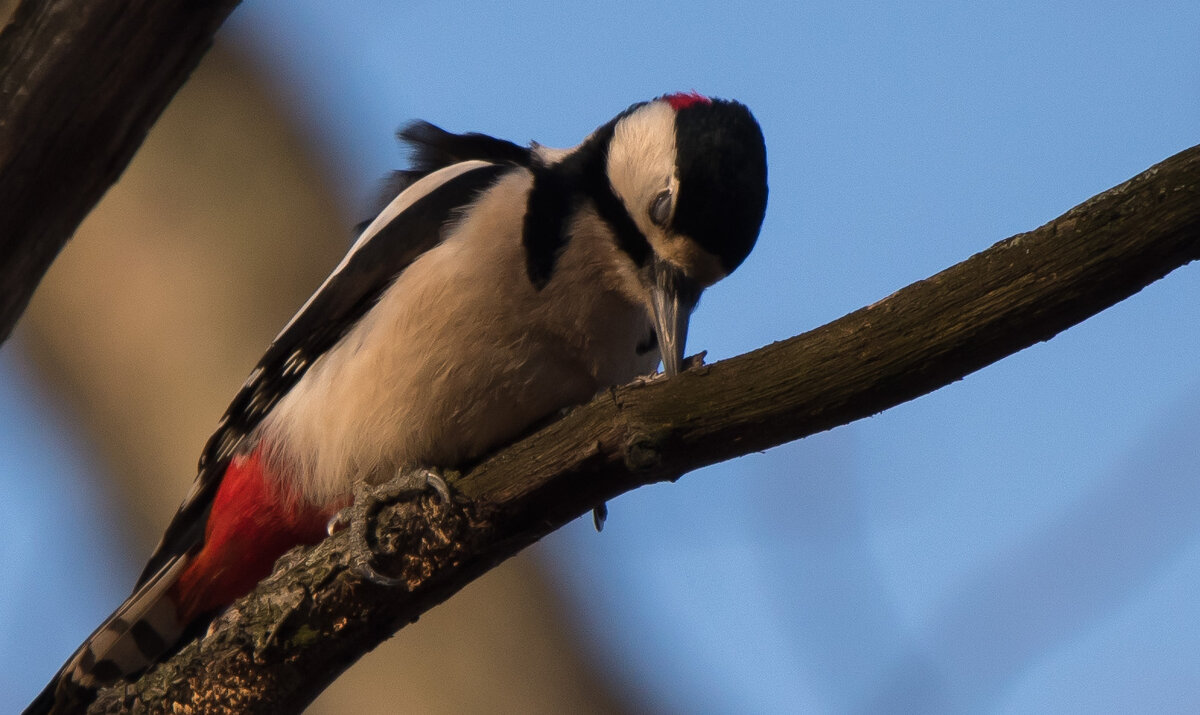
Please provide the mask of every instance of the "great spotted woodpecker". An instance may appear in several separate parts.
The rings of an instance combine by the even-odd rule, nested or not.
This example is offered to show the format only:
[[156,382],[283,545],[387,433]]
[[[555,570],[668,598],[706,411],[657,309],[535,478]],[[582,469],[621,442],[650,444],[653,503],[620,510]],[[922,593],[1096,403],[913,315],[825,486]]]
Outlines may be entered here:
[[413,169],[394,175],[395,198],[365,228],[341,263],[275,339],[225,414],[203,452],[196,481],[145,567],[131,596],[85,641],[28,711],[69,711],[83,707],[100,687],[138,673],[168,655],[231,602],[251,589],[286,549],[322,540],[331,517],[351,501],[357,485],[382,483],[411,467],[453,467],[496,448],[562,408],[584,402],[600,390],[652,372],[661,358],[667,376],[681,370],[689,317],[703,289],[741,265],[756,241],[768,199],[765,146],[759,126],[745,105],[691,93],[669,94],[628,108],[569,150],[519,145],[480,134],[452,134],[427,123],[414,123],[399,133],[413,150]]

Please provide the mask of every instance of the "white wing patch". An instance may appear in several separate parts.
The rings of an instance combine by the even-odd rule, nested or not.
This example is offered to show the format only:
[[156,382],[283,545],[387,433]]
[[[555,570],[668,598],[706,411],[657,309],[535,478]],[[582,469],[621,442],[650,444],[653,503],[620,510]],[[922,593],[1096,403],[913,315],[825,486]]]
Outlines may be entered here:
[[295,322],[310,306],[319,294],[324,291],[345,268],[359,249],[400,214],[447,182],[469,171],[491,165],[487,161],[471,160],[451,165],[427,175],[410,186],[393,199],[375,219],[370,222],[353,244],[351,248],[332,272],[276,336],[275,340],[279,340],[292,326]]

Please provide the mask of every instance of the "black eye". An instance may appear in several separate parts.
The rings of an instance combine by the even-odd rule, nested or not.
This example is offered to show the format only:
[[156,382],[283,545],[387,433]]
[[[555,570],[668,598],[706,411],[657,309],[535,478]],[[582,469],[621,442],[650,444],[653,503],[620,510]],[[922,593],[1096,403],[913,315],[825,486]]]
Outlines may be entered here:
[[649,213],[649,217],[654,224],[660,227],[664,227],[668,221],[670,217],[672,206],[672,195],[669,189],[665,189],[658,194],[653,200],[650,206]]

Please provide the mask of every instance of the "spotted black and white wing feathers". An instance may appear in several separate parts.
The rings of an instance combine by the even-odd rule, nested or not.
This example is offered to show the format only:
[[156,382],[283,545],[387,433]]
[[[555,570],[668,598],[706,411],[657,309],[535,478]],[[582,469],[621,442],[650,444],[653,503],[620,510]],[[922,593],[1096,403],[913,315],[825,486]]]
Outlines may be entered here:
[[[225,413],[201,455],[196,481],[138,579],[139,587],[172,558],[193,549],[203,541],[205,520],[227,464],[272,407],[299,381],[313,361],[335,344],[376,301],[382,292],[413,260],[441,242],[446,224],[510,167],[475,160],[449,167],[445,176],[430,177],[431,187],[410,186],[419,196],[401,195],[368,226],[341,264],[274,340]],[[399,201],[405,204],[388,215]]]

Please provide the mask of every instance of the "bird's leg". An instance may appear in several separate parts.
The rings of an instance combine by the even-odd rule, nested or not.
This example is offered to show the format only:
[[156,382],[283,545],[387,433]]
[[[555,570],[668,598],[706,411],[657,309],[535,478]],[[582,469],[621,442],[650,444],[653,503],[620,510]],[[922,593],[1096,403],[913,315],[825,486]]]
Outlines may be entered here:
[[436,470],[428,468],[401,469],[393,479],[376,486],[361,481],[355,486],[353,503],[339,512],[329,524],[330,533],[348,527],[352,530],[353,542],[350,555],[353,566],[364,578],[380,585],[392,587],[403,583],[403,579],[390,577],[380,573],[374,566],[375,555],[372,534],[377,516],[383,507],[423,493],[429,489],[435,491],[443,505],[451,502],[450,490],[444,478]]

